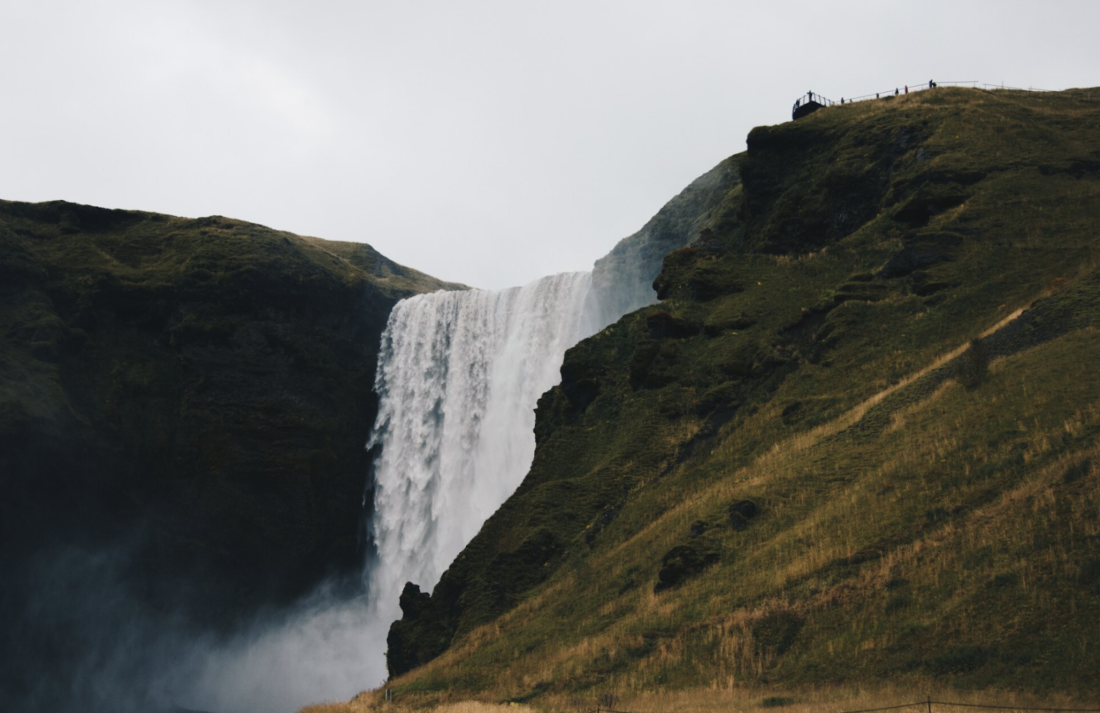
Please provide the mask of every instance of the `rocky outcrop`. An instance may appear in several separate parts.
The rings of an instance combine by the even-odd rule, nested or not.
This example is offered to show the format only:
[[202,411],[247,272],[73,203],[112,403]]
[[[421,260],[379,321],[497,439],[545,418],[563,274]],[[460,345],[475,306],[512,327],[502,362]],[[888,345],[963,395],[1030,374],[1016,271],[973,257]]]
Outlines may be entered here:
[[736,225],[737,196],[735,190],[741,181],[739,168],[743,153],[726,159],[694,181],[668,203],[636,233],[622,240],[604,257],[596,261],[593,271],[593,297],[600,302],[601,326],[610,323],[622,315],[654,302],[659,298],[652,285],[659,274],[666,255],[703,237],[712,236],[717,232],[727,232]]

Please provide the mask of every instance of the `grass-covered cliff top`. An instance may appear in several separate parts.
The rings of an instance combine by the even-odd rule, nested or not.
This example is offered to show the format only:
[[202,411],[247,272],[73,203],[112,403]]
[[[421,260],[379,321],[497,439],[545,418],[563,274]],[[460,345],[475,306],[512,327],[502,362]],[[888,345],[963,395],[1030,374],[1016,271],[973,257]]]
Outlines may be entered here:
[[524,483],[452,565],[430,597],[406,589],[403,618],[390,633],[389,660],[398,699],[415,706],[462,698],[585,707],[606,693],[627,710],[654,691],[720,689],[766,691],[832,684],[908,689],[998,689],[1094,698],[1100,659],[1100,383],[1094,363],[1100,340],[1100,104],[1060,94],[944,89],[821,110],[801,121],[754,129],[740,165],[741,181],[726,198],[740,206],[702,231],[696,244],[668,255],[657,284],[663,303],[635,312],[568,352],[560,384],[539,401],[535,462]]
[[191,219],[139,211],[106,209],[59,201],[43,203],[24,203],[0,200],[0,230],[3,237],[3,270],[12,272],[22,260],[38,261],[55,270],[72,271],[90,279],[101,273],[119,281],[186,289],[237,282],[244,286],[257,274],[292,274],[305,282],[322,272],[348,283],[356,281],[370,283],[389,296],[403,296],[441,288],[459,288],[390,261],[365,243],[337,242],[302,236],[220,216]]

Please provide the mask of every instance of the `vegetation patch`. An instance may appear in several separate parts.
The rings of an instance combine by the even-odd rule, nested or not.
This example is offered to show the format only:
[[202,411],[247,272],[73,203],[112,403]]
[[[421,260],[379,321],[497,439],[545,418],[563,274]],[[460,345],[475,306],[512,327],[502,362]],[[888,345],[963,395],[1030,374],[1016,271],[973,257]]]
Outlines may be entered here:
[[697,575],[718,561],[719,557],[717,553],[692,545],[680,545],[668,551],[661,559],[661,565],[654,588],[655,593],[671,588],[684,582],[689,578]]
[[778,696],[769,696],[761,699],[760,706],[763,708],[773,708],[789,706],[795,703],[795,699],[790,697]]

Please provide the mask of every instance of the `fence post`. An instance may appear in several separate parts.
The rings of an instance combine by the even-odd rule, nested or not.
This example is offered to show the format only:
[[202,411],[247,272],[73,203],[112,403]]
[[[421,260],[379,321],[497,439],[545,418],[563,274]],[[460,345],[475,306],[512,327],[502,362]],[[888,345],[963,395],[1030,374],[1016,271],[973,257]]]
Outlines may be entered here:
[[932,703],[929,695],[927,698],[928,713],[932,713]]

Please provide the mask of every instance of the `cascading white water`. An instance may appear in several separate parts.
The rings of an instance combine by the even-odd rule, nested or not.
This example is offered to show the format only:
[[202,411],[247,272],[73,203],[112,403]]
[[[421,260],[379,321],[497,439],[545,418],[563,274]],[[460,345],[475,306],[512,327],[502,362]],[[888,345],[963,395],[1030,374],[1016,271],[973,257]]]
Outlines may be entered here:
[[399,594],[407,580],[429,590],[490,515],[518,488],[534,456],[534,408],[540,395],[559,381],[564,351],[622,314],[654,300],[646,278],[640,288],[614,271],[597,267],[601,286],[594,286],[593,273],[566,273],[543,278],[526,286],[497,292],[478,290],[433,293],[402,300],[393,309],[381,342],[375,387],[380,399],[378,417],[368,445],[381,447],[375,462],[374,504],[370,528],[376,548],[365,574],[367,594],[348,600],[334,600],[322,591],[278,623],[260,626],[237,639],[190,657],[199,661],[185,701],[194,706],[226,711],[291,710],[324,697],[346,698],[385,679],[385,642],[389,624],[400,616]]
[[335,599],[321,591],[279,622],[260,624],[234,640],[182,657],[199,661],[188,679],[191,692],[182,699],[191,706],[230,712],[261,710],[290,711],[322,698],[346,698],[385,679],[386,632],[399,616],[399,594],[407,580],[429,590],[485,521],[519,486],[534,456],[534,408],[540,395],[559,381],[559,370],[566,349],[627,313],[657,300],[652,285],[666,253],[687,244],[698,232],[697,218],[705,215],[737,180],[736,165],[726,161],[695,181],[637,233],[619,242],[589,273],[568,273],[543,278],[526,286],[497,292],[475,290],[418,295],[398,303],[391,313],[380,347],[376,387],[381,404],[369,445],[382,449],[375,462],[374,508],[369,526],[376,548],[365,573],[366,594],[350,599]]
[[399,593],[407,580],[430,589],[483,523],[518,486],[529,469],[534,453],[534,408],[540,395],[559,381],[564,351],[603,326],[600,296],[593,294],[591,273],[565,273],[544,278],[526,286],[497,292],[478,290],[442,292],[412,297],[395,305],[382,338],[376,383],[381,404],[370,444],[382,446],[375,464],[374,512],[370,526],[377,550],[366,574],[368,594],[348,600],[320,592],[282,620],[260,626],[234,640],[211,647],[180,647],[183,686],[171,680],[162,683],[165,690],[177,685],[187,691],[181,699],[189,705],[223,711],[292,710],[322,698],[345,698],[385,680],[385,642],[388,625],[399,616]]
[[[566,273],[543,278],[523,287],[496,292],[473,290],[419,295],[400,302],[392,310],[381,344],[376,382],[380,410],[368,445],[381,448],[374,464],[374,503],[369,525],[375,548],[366,571],[367,605],[354,605],[349,612],[359,619],[356,635],[343,628],[332,638],[340,642],[353,636],[366,643],[356,664],[364,684],[375,685],[384,679],[385,630],[400,615],[399,596],[406,581],[430,591],[453,560],[499,506],[516,490],[530,467],[534,453],[534,410],[539,396],[558,382],[565,350],[624,315],[657,300],[652,286],[666,253],[688,244],[698,234],[700,221],[738,180],[735,164],[725,161],[695,181],[635,234],[623,240],[588,273]],[[333,620],[333,612],[323,612],[326,621]]]
[[402,301],[394,308],[382,338],[376,386],[380,398],[379,413],[370,444],[382,446],[375,464],[374,510],[371,525],[377,555],[369,570],[369,593],[381,617],[398,618],[397,599],[406,580],[429,590],[485,521],[518,486],[530,467],[534,452],[534,407],[540,395],[559,381],[564,351],[600,327],[592,306],[590,273],[564,273],[500,292],[476,290],[421,295]]
[[491,514],[514,492],[529,469],[534,453],[534,409],[539,396],[558,382],[565,350],[625,313],[653,301],[652,276],[638,272],[629,258],[588,273],[566,273],[543,278],[526,286],[497,292],[477,290],[432,293],[403,300],[394,307],[381,340],[376,385],[380,410],[368,445],[381,447],[374,465],[374,504],[370,528],[376,548],[365,574],[366,593],[348,600],[321,590],[279,620],[260,622],[229,642],[173,642],[170,647],[178,664],[156,686],[192,707],[239,713],[257,710],[290,711],[322,698],[345,698],[384,681],[386,633],[391,622],[399,617],[399,596],[406,580],[429,590]]

